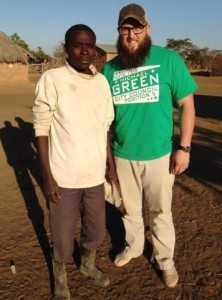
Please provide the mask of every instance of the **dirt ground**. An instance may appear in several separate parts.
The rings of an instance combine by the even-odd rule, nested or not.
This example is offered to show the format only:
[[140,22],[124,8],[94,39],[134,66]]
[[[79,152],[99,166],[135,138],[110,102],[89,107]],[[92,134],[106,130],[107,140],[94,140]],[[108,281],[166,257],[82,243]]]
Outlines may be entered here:
[[[68,267],[69,282],[73,299],[110,300],[222,300],[222,165],[222,78],[205,78],[197,77],[201,88],[196,99],[197,119],[193,145],[191,166],[187,172],[177,178],[174,191],[173,211],[177,238],[176,242],[175,259],[180,276],[180,282],[177,288],[173,289],[165,288],[158,274],[149,262],[151,247],[149,239],[148,213],[145,209],[146,232],[147,240],[144,255],[139,258],[135,259],[123,268],[116,268],[112,262],[113,253],[120,247],[124,234],[119,212],[112,205],[107,205],[107,234],[98,254],[98,266],[109,274],[111,278],[111,285],[106,289],[96,288],[78,272],[79,259],[78,244],[76,241],[75,264]],[[0,290],[0,300],[7,300],[21,299],[30,300],[50,299],[51,278],[50,239],[45,201],[39,186],[41,182],[31,121],[31,109],[33,97],[34,83],[20,84],[0,85],[0,191]],[[15,265],[17,274],[13,275],[10,268],[12,261]]]

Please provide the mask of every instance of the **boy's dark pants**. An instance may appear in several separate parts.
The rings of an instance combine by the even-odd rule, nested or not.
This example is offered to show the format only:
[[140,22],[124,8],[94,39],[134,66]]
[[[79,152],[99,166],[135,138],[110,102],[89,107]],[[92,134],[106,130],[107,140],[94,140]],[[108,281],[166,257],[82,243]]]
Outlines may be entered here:
[[80,210],[82,217],[82,232],[84,236],[84,242],[83,246],[88,249],[95,249],[102,243],[105,233],[105,209],[104,186],[103,184],[88,188],[79,188],[75,189],[69,188],[59,188],[61,199],[56,203],[50,202],[50,211],[49,215],[52,237],[54,253],[54,259],[59,262],[68,263],[73,263],[74,239],[77,223],[80,217]]

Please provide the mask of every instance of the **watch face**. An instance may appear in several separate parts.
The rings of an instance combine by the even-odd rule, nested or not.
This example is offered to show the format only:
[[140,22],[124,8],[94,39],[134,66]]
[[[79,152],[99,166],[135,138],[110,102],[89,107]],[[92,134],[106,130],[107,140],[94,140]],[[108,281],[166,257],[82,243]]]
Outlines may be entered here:
[[188,154],[191,150],[191,147],[189,146],[185,146],[179,145],[178,149],[184,151],[184,152],[188,152]]

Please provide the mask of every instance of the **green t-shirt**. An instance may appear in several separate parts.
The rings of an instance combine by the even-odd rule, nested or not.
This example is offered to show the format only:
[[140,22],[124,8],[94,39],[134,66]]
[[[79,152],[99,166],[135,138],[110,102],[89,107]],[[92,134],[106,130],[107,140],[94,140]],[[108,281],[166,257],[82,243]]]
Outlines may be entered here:
[[177,106],[177,102],[191,94],[197,89],[197,85],[192,78],[182,58],[174,51],[157,46],[151,46],[150,52],[145,61],[143,66],[131,69],[122,69],[120,59],[117,57],[106,63],[102,71],[109,82],[112,94],[115,111],[115,117],[113,129],[114,137],[112,148],[115,156],[131,160],[149,160],[158,158],[172,151],[173,119],[173,105]]

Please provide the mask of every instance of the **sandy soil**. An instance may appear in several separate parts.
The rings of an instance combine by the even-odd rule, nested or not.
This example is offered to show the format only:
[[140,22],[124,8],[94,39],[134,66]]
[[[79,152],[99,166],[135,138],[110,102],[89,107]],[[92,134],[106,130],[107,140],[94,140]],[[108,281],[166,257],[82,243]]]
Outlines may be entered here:
[[[147,243],[144,255],[139,258],[135,259],[123,268],[116,268],[112,262],[112,255],[121,245],[121,240],[124,234],[119,212],[112,207],[107,205],[107,236],[98,253],[98,264],[102,269],[110,274],[112,283],[106,290],[94,287],[91,281],[85,279],[78,271],[79,260],[78,243],[76,243],[75,259],[76,264],[68,268],[69,282],[73,299],[126,300],[222,300],[222,294],[222,168],[222,100],[221,81],[217,86],[216,93],[210,92],[211,83],[200,80],[203,90],[202,96],[196,98],[198,116],[193,146],[191,167],[188,172],[177,178],[174,193],[173,211],[177,236],[175,259],[180,276],[180,284],[173,290],[165,288],[158,274],[149,262],[151,247],[149,241],[149,230],[147,209],[145,213]],[[33,83],[25,84],[20,83],[16,85],[0,85],[0,135],[1,139],[0,150],[0,239],[1,243],[0,252],[0,299],[5,300],[24,299],[29,300],[50,299],[50,285],[51,274],[50,251],[50,234],[48,228],[47,211],[44,198],[39,186],[40,182],[39,170],[31,122],[31,109],[34,87]],[[17,274],[13,275],[10,268],[11,260],[15,265]]]

